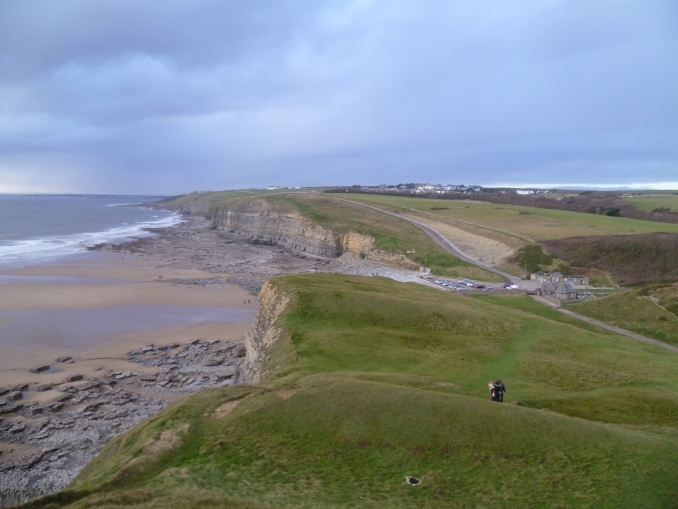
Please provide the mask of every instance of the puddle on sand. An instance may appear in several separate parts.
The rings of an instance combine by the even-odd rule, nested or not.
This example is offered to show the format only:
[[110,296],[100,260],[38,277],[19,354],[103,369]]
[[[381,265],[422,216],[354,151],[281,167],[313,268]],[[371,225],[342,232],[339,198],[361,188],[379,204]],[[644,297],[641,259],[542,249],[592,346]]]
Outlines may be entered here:
[[38,346],[63,347],[69,348],[90,347],[115,335],[151,330],[182,324],[227,323],[251,321],[255,313],[255,310],[235,308],[156,305],[131,305],[114,308],[81,310],[33,310],[0,312],[0,347],[31,348]]

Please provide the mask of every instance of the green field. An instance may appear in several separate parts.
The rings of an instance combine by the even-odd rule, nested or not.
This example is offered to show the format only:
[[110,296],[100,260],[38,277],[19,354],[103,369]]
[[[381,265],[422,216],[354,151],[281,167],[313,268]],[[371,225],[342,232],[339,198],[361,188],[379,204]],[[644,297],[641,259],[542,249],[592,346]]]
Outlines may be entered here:
[[571,307],[574,311],[623,328],[666,342],[678,345],[678,285],[648,285],[638,289],[621,292],[602,298],[576,304]]
[[672,212],[678,212],[678,195],[674,194],[667,194],[662,196],[652,196],[626,197],[625,201],[632,204],[637,209],[647,212],[651,212],[657,209],[666,208],[671,209]]
[[[272,284],[291,298],[287,312],[279,321],[284,336],[269,352],[273,363],[281,362],[278,373],[261,384],[204,391],[181,402],[110,442],[65,492],[29,505],[33,507],[173,507],[284,508],[351,507],[392,508],[635,507],[652,508],[673,507],[678,497],[678,354],[577,322],[526,297],[465,297],[414,284],[402,284],[386,279],[317,274],[279,277]],[[486,382],[500,377],[507,383],[507,403],[490,402]],[[423,479],[417,488],[404,483],[406,474]]]
[[488,203],[468,200],[440,200],[392,196],[342,193],[333,196],[382,206],[392,211],[425,213],[451,219],[464,221],[477,225],[496,229],[502,232],[515,234],[527,240],[535,241],[579,236],[624,235],[639,233],[667,232],[678,233],[678,224],[663,223],[557,210]]

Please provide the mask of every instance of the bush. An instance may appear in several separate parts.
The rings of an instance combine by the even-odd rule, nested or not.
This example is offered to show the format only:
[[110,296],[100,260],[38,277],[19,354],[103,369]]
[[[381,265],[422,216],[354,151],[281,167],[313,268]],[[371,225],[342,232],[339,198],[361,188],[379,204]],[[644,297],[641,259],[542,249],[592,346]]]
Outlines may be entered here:
[[611,273],[617,282],[624,285],[640,285],[650,283],[666,283],[678,281],[678,234],[655,233],[623,236],[577,237],[542,242],[557,257],[567,260],[573,266],[598,269]]
[[521,267],[526,267],[527,272],[534,272],[542,270],[542,266],[550,266],[553,262],[553,257],[543,251],[542,246],[535,244],[528,244],[520,249],[515,256],[513,260]]

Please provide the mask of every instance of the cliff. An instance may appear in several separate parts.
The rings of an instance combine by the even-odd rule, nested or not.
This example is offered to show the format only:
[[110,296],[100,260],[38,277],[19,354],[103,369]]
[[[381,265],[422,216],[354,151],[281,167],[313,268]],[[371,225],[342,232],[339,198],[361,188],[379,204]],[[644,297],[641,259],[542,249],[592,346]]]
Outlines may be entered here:
[[304,216],[291,205],[280,202],[272,202],[262,199],[254,199],[224,205],[215,210],[212,220],[212,227],[250,236],[252,238],[265,243],[277,244],[312,255],[335,258],[345,253],[352,253],[364,256],[373,249],[374,238],[351,232],[341,233],[323,227]]
[[[275,325],[277,321],[285,311],[291,300],[289,296],[283,293],[268,280],[258,295],[260,306],[251,331],[247,333],[245,342],[246,352],[246,359],[244,369],[244,381],[253,384],[257,384],[284,361],[284,355],[271,356],[270,351],[275,344],[279,342],[283,334],[283,330]],[[272,358],[277,364],[273,365],[269,364]]]

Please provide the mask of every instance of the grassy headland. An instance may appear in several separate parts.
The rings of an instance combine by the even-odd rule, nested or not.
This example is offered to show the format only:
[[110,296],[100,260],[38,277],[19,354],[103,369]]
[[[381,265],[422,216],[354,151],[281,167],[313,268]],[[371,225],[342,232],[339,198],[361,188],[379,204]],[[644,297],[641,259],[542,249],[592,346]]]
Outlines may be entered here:
[[263,192],[255,197],[254,192],[236,191],[216,193],[202,193],[187,195],[172,199],[160,204],[168,207],[197,212],[211,218],[219,209],[245,207],[251,199],[265,199],[273,209],[283,212],[296,212],[325,228],[341,233],[354,232],[375,238],[374,247],[386,252],[404,256],[417,264],[431,268],[434,274],[455,277],[467,277],[485,281],[505,281],[502,277],[460,259],[450,254],[420,229],[405,221],[362,206],[346,202],[321,193],[285,192],[278,191]]
[[[33,507],[221,507],[246,508],[377,507],[670,507],[678,496],[678,354],[574,321],[523,296],[469,298],[413,284],[402,284],[386,279],[317,274],[279,277],[271,281],[275,290],[291,298],[286,313],[277,321],[284,335],[269,353],[279,365],[277,373],[257,386],[239,386],[203,392],[181,402],[108,444],[65,492],[29,505]],[[507,404],[489,402],[487,382],[500,377],[508,384]],[[406,485],[406,474],[423,479],[420,487]]]

